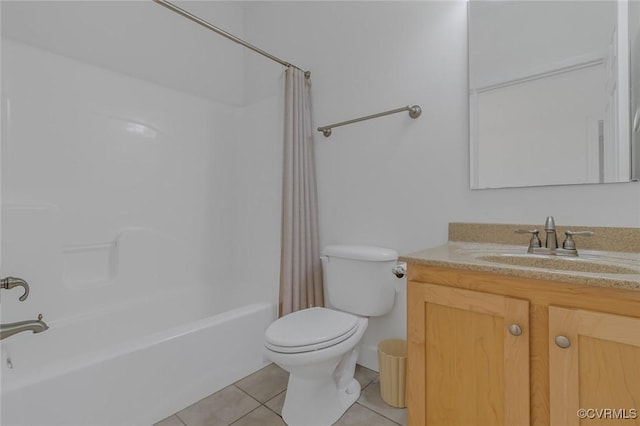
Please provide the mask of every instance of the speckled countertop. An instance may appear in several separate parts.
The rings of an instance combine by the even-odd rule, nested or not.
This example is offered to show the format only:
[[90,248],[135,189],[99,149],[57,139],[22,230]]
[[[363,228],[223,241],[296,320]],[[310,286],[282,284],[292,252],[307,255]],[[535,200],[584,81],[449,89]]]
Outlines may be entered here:
[[[621,288],[640,291],[640,228],[614,228],[570,227],[575,230],[584,229],[594,230],[598,238],[585,245],[585,239],[576,240],[579,256],[575,257],[534,255],[527,254],[528,237],[512,233],[513,229],[532,226],[527,225],[460,224],[452,223],[449,228],[449,242],[441,246],[401,256],[400,260],[412,263],[486,272],[528,278],[558,281],[605,287]],[[513,244],[513,234],[522,244]],[[607,242],[615,242],[614,250]],[[560,244],[562,234],[558,231]],[[618,251],[621,247],[626,251]]]

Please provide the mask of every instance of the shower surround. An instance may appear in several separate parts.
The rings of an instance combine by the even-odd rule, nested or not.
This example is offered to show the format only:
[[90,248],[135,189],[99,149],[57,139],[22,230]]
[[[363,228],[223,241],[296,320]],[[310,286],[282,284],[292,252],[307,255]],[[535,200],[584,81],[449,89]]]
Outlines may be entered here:
[[[20,303],[18,290],[2,290],[2,323],[34,319],[41,313],[50,329],[40,334],[23,333],[1,340],[2,425],[38,424],[149,424],[266,365],[261,354],[263,330],[275,317],[278,286],[279,245],[281,148],[270,144],[281,130],[278,98],[270,98],[243,105],[243,54],[222,49],[226,62],[218,74],[197,58],[205,50],[215,59],[216,45],[202,45],[196,25],[181,26],[181,21],[151,2],[2,2],[2,276],[18,276],[29,282],[31,291],[26,301]],[[163,46],[165,68],[136,47],[147,42],[153,50],[148,35],[157,34],[160,41],[168,25],[176,25],[171,44]],[[233,27],[242,24],[240,7],[222,3],[208,6],[218,9]],[[110,34],[107,22],[122,22],[121,32]],[[43,23],[48,19],[60,25],[30,28],[30,21]],[[147,36],[131,23],[137,19],[148,19],[144,26]],[[182,76],[166,73],[178,61]],[[196,47],[185,53],[182,45],[190,43]],[[189,70],[206,65],[209,72]],[[205,74],[217,77],[204,81]]]

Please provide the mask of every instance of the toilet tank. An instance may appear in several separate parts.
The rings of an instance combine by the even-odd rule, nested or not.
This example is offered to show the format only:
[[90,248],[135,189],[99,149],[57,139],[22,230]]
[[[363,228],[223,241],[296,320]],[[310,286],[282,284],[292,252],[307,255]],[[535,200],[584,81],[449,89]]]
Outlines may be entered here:
[[324,248],[321,259],[323,266],[324,283],[329,304],[336,309],[363,316],[382,316],[392,309],[395,298],[395,287],[393,282],[397,279],[392,272],[392,268],[397,264],[398,253],[393,249],[369,246],[337,245],[331,245]]

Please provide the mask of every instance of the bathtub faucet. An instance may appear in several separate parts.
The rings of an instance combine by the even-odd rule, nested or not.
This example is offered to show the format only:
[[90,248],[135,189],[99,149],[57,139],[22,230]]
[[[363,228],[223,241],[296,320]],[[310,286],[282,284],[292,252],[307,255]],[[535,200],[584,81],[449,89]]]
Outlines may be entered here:
[[11,277],[7,277],[0,280],[0,288],[5,289],[11,289],[17,286],[22,286],[24,289],[24,294],[19,297],[19,301],[25,301],[29,294],[29,287],[28,283],[24,280],[20,278]]
[[13,335],[26,331],[31,331],[34,333],[39,333],[44,331],[49,328],[47,324],[42,320],[43,316],[40,313],[37,320],[33,320],[23,321],[5,324],[0,324],[0,340],[2,340]]

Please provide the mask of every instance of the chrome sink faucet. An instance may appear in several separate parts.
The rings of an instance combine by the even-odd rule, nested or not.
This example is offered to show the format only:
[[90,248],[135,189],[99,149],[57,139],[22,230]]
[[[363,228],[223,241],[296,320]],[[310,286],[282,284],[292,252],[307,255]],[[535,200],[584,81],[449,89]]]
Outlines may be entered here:
[[561,248],[559,248],[557,238],[555,223],[553,216],[548,216],[545,222],[544,229],[546,234],[545,245],[542,247],[538,229],[528,230],[519,229],[514,232],[519,233],[528,233],[532,234],[528,249],[528,253],[535,254],[569,256],[578,256],[578,255],[573,237],[574,235],[591,236],[595,234],[591,231],[573,231],[569,230],[565,231],[565,239]]
[[547,216],[544,227],[546,234],[545,248],[552,249],[557,249],[558,247],[556,231],[554,218],[551,216]]

